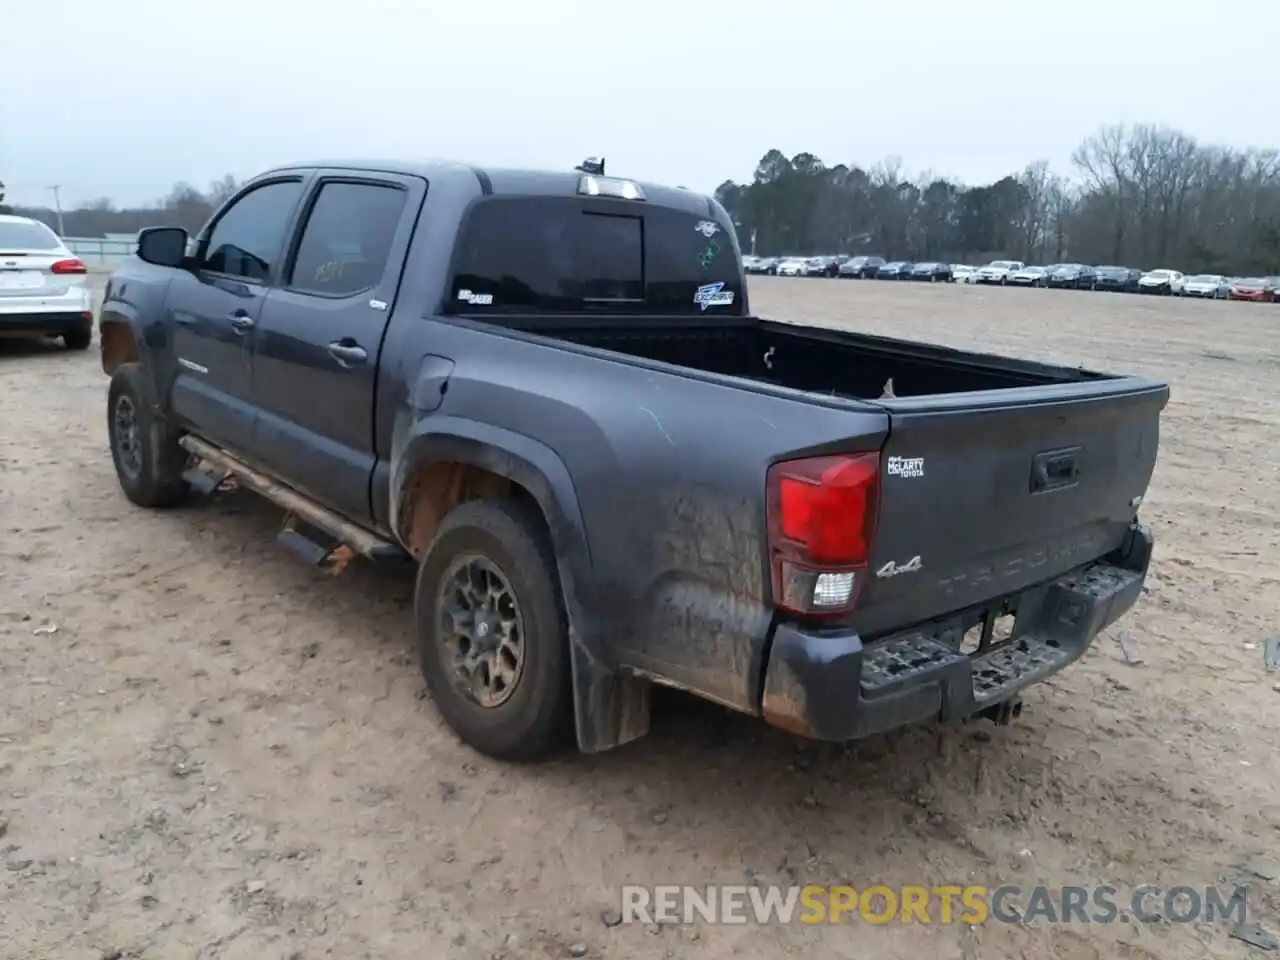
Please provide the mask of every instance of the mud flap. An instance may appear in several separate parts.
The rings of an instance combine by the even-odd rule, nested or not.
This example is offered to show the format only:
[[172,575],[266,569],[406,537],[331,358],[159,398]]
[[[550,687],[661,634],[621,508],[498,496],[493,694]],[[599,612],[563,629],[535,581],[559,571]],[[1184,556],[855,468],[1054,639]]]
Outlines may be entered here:
[[617,747],[644,736],[650,728],[650,684],[642,679],[618,675],[593,658],[583,645],[575,639],[571,644],[571,657],[576,735],[579,748],[583,753],[597,753]]
[[562,559],[557,565],[568,625],[572,690],[576,739],[580,751],[587,754],[603,752],[643,737],[650,729],[651,684],[639,678],[620,675],[594,655],[582,633],[583,611],[577,602],[573,576]]

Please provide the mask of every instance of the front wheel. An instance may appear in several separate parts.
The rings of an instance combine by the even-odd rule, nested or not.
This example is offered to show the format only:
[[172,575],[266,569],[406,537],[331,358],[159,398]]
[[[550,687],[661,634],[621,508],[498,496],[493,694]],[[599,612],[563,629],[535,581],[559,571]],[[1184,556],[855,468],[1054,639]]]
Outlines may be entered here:
[[508,499],[464,502],[445,517],[419,568],[414,599],[421,670],[434,702],[448,725],[467,745],[497,760],[522,761],[538,760],[552,751],[565,734],[571,714],[568,630],[553,551],[540,517],[525,503]]
[[140,363],[124,363],[113,373],[108,392],[108,432],[112,456],[120,486],[130,501],[142,507],[164,507],[176,504],[186,497],[189,488],[182,476],[189,458],[179,445],[176,433],[158,417],[149,402],[145,375]]

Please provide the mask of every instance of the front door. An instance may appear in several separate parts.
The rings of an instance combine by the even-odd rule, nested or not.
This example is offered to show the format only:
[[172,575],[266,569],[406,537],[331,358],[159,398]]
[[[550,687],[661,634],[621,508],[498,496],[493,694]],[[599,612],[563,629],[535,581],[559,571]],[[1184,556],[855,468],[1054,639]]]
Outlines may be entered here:
[[375,389],[381,343],[394,303],[408,247],[427,184],[416,177],[349,175],[320,172],[311,190],[292,258],[277,289],[273,289],[263,305],[254,346],[253,395],[257,413],[254,448],[266,468],[349,519],[367,522],[371,518],[370,485],[376,458],[374,446]]
[[172,396],[173,411],[180,421],[211,441],[243,454],[251,450],[254,414],[251,369],[251,346],[268,287],[276,279],[284,244],[304,190],[301,176],[257,183],[222,210],[202,234],[192,270],[174,270],[166,301],[172,319],[176,368]]

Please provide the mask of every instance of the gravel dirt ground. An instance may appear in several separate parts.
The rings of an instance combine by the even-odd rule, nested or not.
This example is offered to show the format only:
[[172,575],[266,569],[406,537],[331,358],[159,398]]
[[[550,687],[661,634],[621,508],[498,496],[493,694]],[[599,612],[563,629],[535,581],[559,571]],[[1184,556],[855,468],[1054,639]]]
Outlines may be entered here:
[[[117,487],[106,442],[103,377],[96,354],[0,342],[0,957],[16,960],[519,957],[892,958],[1192,958],[1261,955],[1228,936],[1230,923],[873,925],[855,918],[837,926],[610,925],[622,883],[1069,884],[1215,884],[1244,862],[1280,852],[1280,674],[1264,669],[1264,640],[1280,632],[1280,396],[1279,307],[1081,293],[763,279],[750,288],[760,314],[1167,378],[1173,384],[1156,475],[1143,513],[1160,537],[1148,592],[1138,608],[1073,668],[1028,693],[1024,715],[1009,727],[919,728],[852,747],[817,747],[710,706],[664,700],[649,738],[614,753],[531,768],[502,767],[461,747],[434,714],[409,649],[411,583],[401,572],[357,564],[336,580],[301,567],[274,545],[280,512],[245,494],[152,514],[130,507]],[[1280,931],[1280,882],[1248,875],[1250,919]]]

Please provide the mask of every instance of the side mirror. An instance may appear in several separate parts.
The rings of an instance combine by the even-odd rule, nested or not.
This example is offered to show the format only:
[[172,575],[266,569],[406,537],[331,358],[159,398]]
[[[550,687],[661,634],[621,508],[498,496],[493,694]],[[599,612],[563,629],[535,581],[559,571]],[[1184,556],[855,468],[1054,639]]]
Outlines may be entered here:
[[178,227],[154,227],[144,229],[138,234],[137,256],[144,261],[155,265],[169,267],[181,267],[185,264],[187,256],[188,236],[186,229]]

